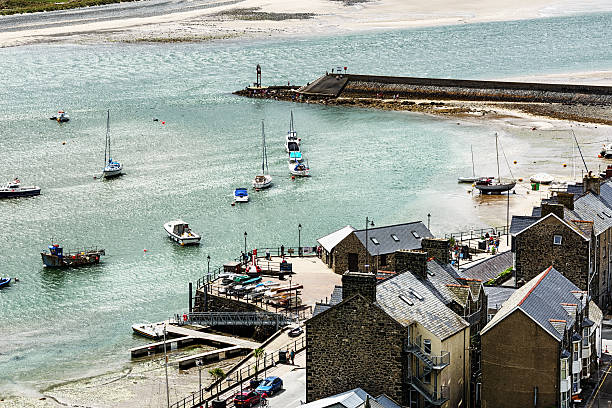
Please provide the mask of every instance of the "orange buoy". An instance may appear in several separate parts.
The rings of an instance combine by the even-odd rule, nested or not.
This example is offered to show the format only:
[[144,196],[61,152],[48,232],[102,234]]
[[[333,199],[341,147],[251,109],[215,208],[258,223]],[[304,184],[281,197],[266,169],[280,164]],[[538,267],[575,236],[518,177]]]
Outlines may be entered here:
[[295,176],[292,175],[291,178],[293,180],[295,180]]
[[563,163],[563,167],[567,167],[567,164],[565,163]]
[[523,178],[519,178],[518,181],[521,182],[523,181]]
[[62,145],[65,145],[67,143],[64,141],[63,140]]
[[517,161],[515,159],[514,164],[517,164]]
[[599,158],[602,158],[602,155],[600,154],[599,153],[597,157]]

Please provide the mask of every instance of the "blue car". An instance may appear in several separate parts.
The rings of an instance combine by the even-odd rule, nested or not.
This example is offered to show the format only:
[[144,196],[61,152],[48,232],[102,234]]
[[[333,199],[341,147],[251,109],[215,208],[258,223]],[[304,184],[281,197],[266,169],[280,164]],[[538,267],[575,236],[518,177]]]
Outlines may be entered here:
[[271,377],[268,377],[263,380],[256,389],[259,394],[263,394],[265,393],[268,397],[283,389],[283,382],[281,378],[274,376]]

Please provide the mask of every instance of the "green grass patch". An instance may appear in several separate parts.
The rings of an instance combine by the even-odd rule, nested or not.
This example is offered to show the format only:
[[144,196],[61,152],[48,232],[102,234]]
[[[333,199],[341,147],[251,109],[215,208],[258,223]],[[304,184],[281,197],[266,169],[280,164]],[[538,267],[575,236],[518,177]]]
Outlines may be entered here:
[[513,267],[510,267],[505,270],[499,275],[495,278],[493,278],[486,282],[485,285],[490,286],[496,286],[501,284],[512,278]]
[[[0,15],[6,15],[24,13],[29,13],[47,11],[62,10],[83,7],[94,6],[121,2],[121,0],[71,0],[61,1],[39,0],[0,0]],[[125,1],[134,1],[132,0],[122,0]]]

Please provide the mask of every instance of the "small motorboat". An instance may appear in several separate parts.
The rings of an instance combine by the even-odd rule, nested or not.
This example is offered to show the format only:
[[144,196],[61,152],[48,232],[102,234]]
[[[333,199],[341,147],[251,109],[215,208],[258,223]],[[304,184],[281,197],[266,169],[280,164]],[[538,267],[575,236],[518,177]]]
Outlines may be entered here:
[[530,177],[530,181],[534,183],[544,184],[545,185],[550,184],[554,181],[554,177],[549,174],[545,173],[539,173]]
[[0,187],[0,198],[9,198],[26,197],[39,195],[41,190],[39,186],[28,186],[22,187],[19,179],[15,178],[12,182],[8,182],[4,187]]
[[289,156],[288,165],[289,170],[291,175],[295,176],[306,177],[310,176],[310,169],[307,163],[304,162],[303,157],[301,152],[290,152]]
[[107,111],[107,126],[105,148],[105,166],[103,170],[103,178],[112,178],[120,176],[122,173],[122,165],[118,162],[113,160],[111,156],[111,149],[110,126],[110,111]]
[[59,268],[64,267],[77,267],[98,264],[101,256],[105,255],[105,250],[96,248],[90,249],[84,249],[72,252],[63,253],[63,248],[58,244],[53,244],[48,246],[48,252],[41,252],[42,261],[45,267],[55,267]]
[[294,152],[300,152],[300,145],[301,139],[297,137],[297,133],[294,128],[293,119],[293,114],[291,110],[290,127],[285,139],[285,149],[287,153]]
[[606,144],[608,145],[604,145],[600,153],[600,157],[605,158],[607,159],[612,158],[612,144]]
[[234,198],[235,202],[248,202],[249,200],[248,192],[246,188],[236,188],[234,192]]
[[164,335],[164,331],[165,323],[161,323],[151,324],[147,323],[145,324],[136,324],[132,325],[133,332],[138,335],[151,339],[156,340],[162,338]]
[[0,288],[5,287],[9,285],[11,281],[11,278],[1,278],[0,276]]
[[59,111],[58,111],[57,115],[50,117],[50,120],[55,120],[60,123],[68,122],[70,119],[68,115],[62,110],[61,110]]
[[200,244],[201,236],[193,232],[190,228],[188,224],[181,220],[174,220],[176,221],[171,221],[164,224],[164,228],[168,234],[169,238],[176,242],[181,246],[190,245],[195,245]]

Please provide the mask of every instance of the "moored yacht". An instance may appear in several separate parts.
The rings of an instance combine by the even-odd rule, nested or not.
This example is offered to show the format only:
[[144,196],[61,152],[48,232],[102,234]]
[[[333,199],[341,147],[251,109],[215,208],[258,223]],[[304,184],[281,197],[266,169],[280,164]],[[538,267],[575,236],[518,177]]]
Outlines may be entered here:
[[262,119],[262,158],[261,173],[256,176],[253,182],[253,186],[256,190],[268,188],[272,185],[272,178],[269,173],[267,159],[267,151],[265,139],[264,123]]
[[307,163],[304,162],[301,152],[290,152],[289,156],[288,165],[289,170],[292,176],[306,177],[310,176],[310,169]]
[[293,114],[291,110],[290,127],[285,139],[285,148],[287,153],[294,152],[300,152],[300,145],[301,139],[297,137],[297,133],[294,128],[293,118]]
[[22,197],[35,196],[40,194],[41,189],[37,186],[26,186],[22,187],[19,179],[15,178],[12,182],[8,182],[4,187],[0,187],[0,198],[11,198]]
[[122,174],[122,167],[121,163],[113,160],[111,156],[111,150],[110,127],[110,111],[107,111],[107,126],[105,150],[105,166],[103,170],[103,178],[111,178],[119,176]]
[[246,188],[236,188],[234,192],[234,201],[239,202],[248,202],[249,200],[248,192]]

